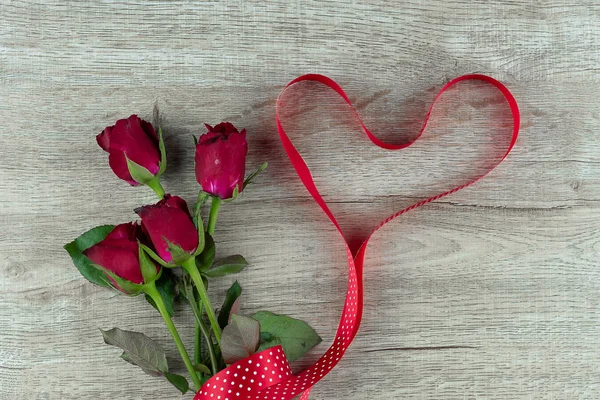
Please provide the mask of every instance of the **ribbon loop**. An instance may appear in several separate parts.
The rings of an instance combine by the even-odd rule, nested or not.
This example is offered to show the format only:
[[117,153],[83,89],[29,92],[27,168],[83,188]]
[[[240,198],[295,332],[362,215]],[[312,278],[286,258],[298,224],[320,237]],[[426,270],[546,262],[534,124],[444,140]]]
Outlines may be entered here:
[[[285,151],[302,182],[315,201],[328,217],[339,232],[345,245],[348,259],[348,289],[343,310],[333,343],[315,364],[297,375],[291,375],[287,361],[284,356],[276,368],[283,368],[281,376],[275,369],[269,370],[269,366],[255,360],[257,355],[265,356],[265,352],[270,356],[284,354],[280,347],[266,350],[227,368],[211,378],[196,395],[195,400],[207,400],[211,399],[224,400],[252,399],[267,400],[289,400],[302,392],[301,400],[306,400],[313,385],[320,380],[337,365],[359,330],[363,309],[363,271],[367,245],[373,234],[387,223],[406,212],[456,192],[469,186],[486,176],[507,157],[517,140],[520,124],[520,115],[517,103],[510,91],[500,82],[488,76],[476,74],[460,76],[447,83],[437,94],[428,111],[418,136],[410,142],[398,145],[390,144],[379,139],[368,130],[343,89],[333,79],[317,74],[308,74],[298,77],[287,84],[278,97],[276,104],[276,122],[279,135]],[[361,245],[354,257],[337,221],[318,191],[309,168],[287,135],[281,123],[279,111],[282,96],[290,86],[303,81],[312,81],[321,83],[332,89],[346,101],[358,119],[364,132],[373,144],[388,150],[399,150],[407,147],[414,143],[422,136],[435,103],[446,90],[458,83],[467,80],[476,80],[486,82],[494,86],[502,93],[510,108],[513,119],[512,137],[503,156],[488,171],[465,184],[418,202],[391,215],[380,223]],[[245,390],[233,391],[228,396],[219,398],[220,386],[216,383],[242,368],[245,373],[259,374],[261,368],[265,368],[278,379],[264,374],[269,383],[260,380],[261,384],[248,387],[242,383],[228,381],[227,383]],[[267,364],[281,359],[270,360]],[[242,377],[249,375],[239,375],[235,378]],[[249,365],[243,368],[245,362]]]

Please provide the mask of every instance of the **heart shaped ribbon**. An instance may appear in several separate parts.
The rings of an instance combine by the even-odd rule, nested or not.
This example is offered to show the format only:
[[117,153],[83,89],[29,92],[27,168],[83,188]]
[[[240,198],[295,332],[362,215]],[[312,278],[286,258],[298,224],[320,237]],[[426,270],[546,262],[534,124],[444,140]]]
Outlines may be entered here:
[[[315,364],[297,375],[292,375],[288,362],[280,346],[264,350],[221,371],[205,383],[195,396],[194,400],[236,400],[240,399],[287,400],[301,393],[301,400],[308,399],[311,388],[337,365],[353,340],[359,329],[363,310],[363,272],[366,248],[370,239],[374,233],[390,221],[406,212],[456,192],[469,186],[486,176],[507,157],[517,140],[520,123],[520,115],[517,103],[510,91],[500,82],[488,76],[475,74],[461,76],[450,81],[439,91],[430,107],[418,136],[410,142],[398,145],[386,143],[374,136],[366,127],[343,89],[333,80],[325,76],[317,74],[309,74],[298,77],[287,84],[278,97],[276,105],[276,121],[279,135],[285,151],[303,184],[316,202],[335,226],[345,243],[348,260],[348,288],[344,307],[333,343]],[[457,83],[467,80],[476,80],[486,82],[497,88],[503,95],[509,105],[513,119],[513,130],[511,140],[504,154],[488,171],[465,184],[418,202],[395,213],[381,222],[361,245],[355,256],[341,230],[340,226],[316,187],[309,168],[287,135],[280,121],[279,110],[282,96],[290,86],[303,81],[312,81],[324,84],[340,95],[351,108],[371,142],[384,149],[397,150],[410,146],[420,138],[424,131],[435,103],[444,92]]]

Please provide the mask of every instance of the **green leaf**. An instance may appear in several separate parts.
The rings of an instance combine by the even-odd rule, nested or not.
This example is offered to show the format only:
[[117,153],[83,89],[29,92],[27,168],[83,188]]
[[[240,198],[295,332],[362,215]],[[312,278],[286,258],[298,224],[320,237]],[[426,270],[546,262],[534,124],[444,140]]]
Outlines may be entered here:
[[152,376],[158,377],[163,376],[183,394],[189,391],[189,385],[185,377],[176,374],[170,373],[165,353],[161,346],[145,335],[141,333],[114,328],[107,331],[100,330],[104,338],[105,343],[121,348],[123,351],[121,358],[130,363],[139,367],[146,373]]
[[149,171],[149,170],[142,166],[136,163],[125,156],[126,158],[128,169],[133,179],[134,180],[139,183],[143,184],[147,183],[156,177]]
[[200,272],[201,271],[206,270],[213,264],[216,250],[214,240],[210,234],[206,233],[205,238],[205,244],[204,249],[200,255],[196,257],[196,264]]
[[222,333],[220,346],[223,358],[226,364],[230,364],[246,358],[256,352],[260,342],[260,323],[255,319],[234,314],[231,319],[231,323],[226,326]]
[[105,287],[110,286],[104,273],[93,266],[92,262],[82,253],[87,249],[102,241],[114,229],[115,225],[102,225],[94,228],[84,233],[72,242],[65,245],[64,249],[68,252],[72,259],[74,264],[83,276],[89,281],[97,285]]
[[163,136],[162,129],[160,126],[158,130],[159,140],[159,147],[161,156],[161,160],[159,166],[159,171],[157,175],[158,176],[162,175],[166,169],[167,165],[166,151]]
[[228,324],[232,308],[237,299],[239,298],[242,292],[242,288],[236,280],[228,290],[222,307],[221,308],[217,319],[221,329],[225,328]]
[[204,364],[199,363],[199,364],[194,365],[194,369],[197,371],[202,373],[211,375],[212,373],[212,372],[209,368],[209,367]]
[[132,364],[139,366],[146,373],[153,376],[161,376],[168,371],[168,366],[166,357],[163,349],[154,341],[145,335],[141,333],[114,328],[107,331],[101,330],[105,343],[111,345],[118,347],[123,350],[121,357]]
[[[174,313],[174,306],[175,300],[178,296],[177,289],[175,281],[176,277],[171,270],[167,269],[163,269],[161,277],[155,281],[155,285],[158,291],[162,298],[168,313],[171,318]],[[145,297],[148,302],[156,309],[157,309],[156,305],[151,297],[146,294]]]
[[276,314],[266,311],[259,311],[251,317],[260,322],[261,334],[268,334],[272,335],[272,340],[262,342],[259,351],[281,344],[286,355],[290,361],[294,361],[300,358],[312,348],[322,341],[318,334],[306,323],[300,320],[283,315]]
[[232,255],[216,262],[213,264],[212,268],[203,271],[202,273],[206,276],[210,278],[222,277],[224,276],[241,272],[248,264],[246,260],[240,255]]
[[198,138],[194,135],[192,135],[194,143],[195,147],[196,146],[198,142]]
[[167,372],[164,373],[165,378],[183,394],[184,394],[190,390],[188,382],[185,377]]

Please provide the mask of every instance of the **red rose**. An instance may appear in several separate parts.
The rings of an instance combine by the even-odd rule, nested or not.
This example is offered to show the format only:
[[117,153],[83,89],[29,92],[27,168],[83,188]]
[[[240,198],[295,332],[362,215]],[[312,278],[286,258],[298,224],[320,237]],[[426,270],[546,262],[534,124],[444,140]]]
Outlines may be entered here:
[[232,197],[236,187],[240,193],[243,189],[245,170],[245,165],[247,150],[246,132],[244,128],[240,133],[230,122],[223,122],[213,127],[206,125],[208,132],[200,137],[196,146],[195,163],[196,179],[205,192],[223,199],[228,199]]
[[159,144],[159,139],[152,125],[148,122],[141,119],[136,115],[131,115],[129,118],[118,120],[114,126],[107,127],[96,138],[99,145],[102,149],[109,153],[109,164],[114,173],[120,178],[126,181],[132,185],[137,185],[140,183],[133,179],[129,170],[126,158],[148,170],[152,175],[156,176],[160,168],[161,156]]
[[[144,236],[137,222],[117,225],[102,241],[84,251],[84,255],[93,262],[106,270],[110,271],[119,277],[134,284],[143,284],[144,280],[141,270],[139,258],[139,245],[138,241],[144,241]],[[111,276],[107,274],[108,279],[120,290],[124,291],[115,281]],[[157,265],[157,273],[160,267]]]
[[164,261],[169,262],[173,260],[173,256],[169,250],[169,243],[179,246],[186,253],[193,254],[196,250],[199,243],[197,230],[190,215],[187,204],[182,198],[167,194],[164,199],[153,205],[145,206],[135,210],[142,220],[142,227],[149,237],[155,248],[157,253]]

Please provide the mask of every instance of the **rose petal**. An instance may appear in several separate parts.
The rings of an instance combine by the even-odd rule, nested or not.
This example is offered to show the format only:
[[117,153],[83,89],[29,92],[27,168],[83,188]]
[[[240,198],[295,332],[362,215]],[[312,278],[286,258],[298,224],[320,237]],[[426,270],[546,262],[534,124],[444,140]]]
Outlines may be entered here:
[[[246,131],[245,129],[240,132],[232,132],[227,136],[220,134],[221,140],[215,140],[215,133],[209,133],[202,136],[196,148],[195,162],[196,178],[198,182],[202,187],[204,191],[217,196],[223,199],[231,198],[236,187],[241,193],[245,172],[245,163],[247,151]],[[229,125],[218,124],[224,129]]]
[[142,207],[136,211],[142,220],[143,229],[150,238],[159,256],[164,260],[168,262],[172,261],[172,255],[168,252],[169,242],[177,245],[187,252],[192,253],[195,251],[198,245],[198,234],[195,226],[190,216],[187,204],[181,197],[166,195],[164,199],[154,205],[146,206]]
[[123,152],[116,150],[109,150],[109,166],[118,177],[128,182],[131,186],[136,186],[140,184],[133,179],[129,171],[125,155]]
[[134,251],[130,248],[117,247],[109,244],[108,245],[101,242],[85,251],[85,255],[94,263],[114,273],[118,276],[131,282],[139,284],[144,283],[139,264],[137,251]]
[[[142,125],[142,120],[134,114],[127,119],[118,120],[111,132],[110,149],[120,151],[127,155],[127,158],[149,170],[152,174],[156,174],[159,170],[160,154],[158,147],[158,141],[147,134]],[[150,129],[147,124],[145,129]]]

